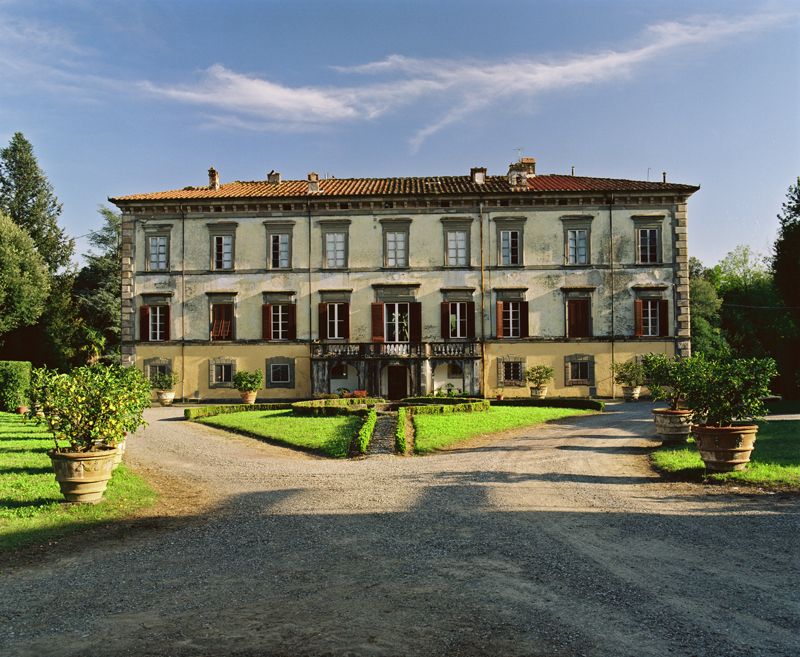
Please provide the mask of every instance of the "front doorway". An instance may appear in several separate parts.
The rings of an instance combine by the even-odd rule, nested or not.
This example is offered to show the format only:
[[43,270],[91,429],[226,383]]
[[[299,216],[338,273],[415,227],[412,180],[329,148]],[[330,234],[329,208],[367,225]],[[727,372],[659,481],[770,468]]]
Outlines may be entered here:
[[387,367],[388,393],[388,399],[393,400],[397,400],[402,399],[408,396],[408,367],[401,365],[391,365]]

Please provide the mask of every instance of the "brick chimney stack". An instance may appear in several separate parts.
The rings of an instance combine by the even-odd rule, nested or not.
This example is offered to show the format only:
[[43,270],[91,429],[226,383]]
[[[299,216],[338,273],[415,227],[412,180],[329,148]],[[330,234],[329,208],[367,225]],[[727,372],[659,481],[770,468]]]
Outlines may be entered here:
[[216,190],[220,189],[220,181],[219,174],[213,166],[208,169],[209,189]]
[[272,169],[267,175],[267,182],[271,184],[280,184],[281,180],[281,174]]
[[319,175],[315,172],[310,172],[308,175],[308,193],[317,193],[320,191],[319,184]]
[[529,157],[520,157],[519,161],[515,163],[510,163],[508,171],[508,181],[512,188],[516,190],[522,190],[527,189],[527,179],[536,176],[536,162],[535,158]]
[[484,167],[473,167],[470,171],[470,178],[473,183],[479,185],[483,185],[486,181],[487,169]]

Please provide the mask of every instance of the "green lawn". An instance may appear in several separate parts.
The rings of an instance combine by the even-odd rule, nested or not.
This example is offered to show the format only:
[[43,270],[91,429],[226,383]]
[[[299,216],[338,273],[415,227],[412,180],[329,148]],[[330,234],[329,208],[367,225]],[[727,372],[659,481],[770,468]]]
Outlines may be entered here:
[[746,470],[737,472],[705,474],[703,463],[692,438],[687,446],[667,446],[657,449],[651,456],[654,467],[660,471],[683,479],[739,482],[748,484],[780,488],[791,487],[795,488],[800,487],[800,421],[769,421],[759,423],[759,429],[751,461]]
[[247,411],[201,418],[198,422],[308,450],[319,452],[327,456],[338,458],[347,457],[351,442],[358,433],[364,418],[356,415],[348,416],[316,417],[294,416],[291,409],[267,411]]
[[75,530],[126,517],[136,510],[154,504],[157,495],[144,481],[121,465],[116,469],[102,502],[95,505],[74,505],[65,503],[55,480],[50,460],[46,452],[53,447],[52,437],[46,430],[14,414],[0,413],[0,549],[7,549],[59,537]]
[[538,424],[551,420],[580,415],[590,414],[594,411],[561,408],[533,407],[494,406],[485,412],[461,413],[434,415],[414,415],[413,420],[415,431],[415,452],[424,454],[479,435],[499,432],[509,429]]

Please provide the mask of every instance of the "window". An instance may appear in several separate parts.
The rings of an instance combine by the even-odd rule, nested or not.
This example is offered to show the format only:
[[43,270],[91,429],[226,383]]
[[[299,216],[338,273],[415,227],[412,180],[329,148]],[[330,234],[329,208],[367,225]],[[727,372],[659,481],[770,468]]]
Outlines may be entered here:
[[348,311],[348,304],[340,303],[326,303],[327,317],[327,337],[330,339],[346,339],[345,326],[346,315]]
[[638,254],[638,260],[639,264],[660,263],[660,251],[659,247],[660,239],[660,229],[653,227],[637,228]]
[[590,298],[572,298],[567,300],[566,309],[566,314],[567,338],[573,338],[589,337],[592,335],[591,326]]
[[409,332],[409,303],[386,303],[384,306],[384,334],[385,342],[408,342],[410,337]]
[[508,356],[498,359],[498,363],[497,386],[521,386],[525,385],[524,374],[524,361],[521,357],[513,356]]
[[408,267],[408,231],[387,231],[384,234],[385,246],[384,267]]
[[567,232],[567,264],[574,265],[583,265],[588,264],[588,230],[584,229],[569,229]]
[[233,364],[215,364],[214,369],[214,384],[229,383],[233,382]]
[[264,293],[265,302],[262,307],[262,340],[273,341],[296,340],[296,306],[291,300],[291,293]]
[[346,266],[346,233],[342,232],[329,232],[325,234],[325,266],[328,268],[342,268]]
[[467,324],[468,306],[468,302],[452,302],[448,304],[449,308],[449,338],[464,338],[468,337],[468,328]]
[[209,388],[232,388],[234,375],[236,374],[236,362],[234,358],[220,357],[209,359]]
[[266,375],[267,379],[266,384],[266,388],[294,388],[295,370],[294,359],[283,357],[267,358],[266,365]]
[[528,302],[520,299],[522,293],[511,290],[499,290],[496,306],[496,333],[498,338],[523,338],[528,337],[529,326],[528,321],[528,314],[529,306]]
[[521,264],[520,253],[520,230],[500,230],[500,264],[506,266]]
[[288,339],[290,306],[287,304],[273,304],[271,307],[271,340],[284,340]]
[[169,375],[172,371],[172,363],[171,359],[157,358],[150,358],[143,361],[145,375],[148,380],[151,381],[157,376],[164,375]]
[[594,386],[594,357],[590,355],[577,354],[565,357],[565,385],[569,386],[578,385],[583,385]]
[[636,329],[635,333],[637,336],[654,337],[665,336],[668,334],[667,327],[667,304],[666,300],[651,298],[636,300],[635,315]]
[[270,367],[270,380],[272,384],[288,384],[290,381],[290,369],[288,364],[272,364]]
[[446,233],[447,243],[446,266],[468,266],[467,230],[449,230]]
[[503,337],[520,337],[520,302],[512,301],[502,303],[502,314],[500,319],[502,323],[502,333]]
[[168,327],[169,319],[169,307],[161,305],[154,305],[149,307],[149,341],[164,341],[169,339],[169,331]]
[[213,268],[216,270],[229,270],[233,269],[233,259],[234,239],[233,235],[213,235]]
[[463,369],[459,364],[455,363],[448,363],[447,368],[447,379],[461,379],[463,376]]
[[169,267],[168,248],[170,238],[166,235],[156,235],[147,237],[148,265],[149,271],[167,271]]
[[159,364],[157,365],[150,365],[148,369],[149,371],[149,378],[152,382],[156,377],[169,375],[171,371],[169,365],[163,364]]
[[146,295],[142,297],[143,302],[139,309],[139,331],[140,341],[145,342],[152,341],[157,342],[170,340],[170,308],[167,295]]
[[232,340],[234,335],[233,328],[233,303],[212,303],[211,308],[211,329],[210,336],[212,341],[217,340]]
[[504,362],[504,377],[503,375],[504,382],[517,381],[521,381],[523,377],[522,374],[522,362]]
[[290,235],[287,233],[270,234],[270,268],[275,269],[285,269],[290,267]]

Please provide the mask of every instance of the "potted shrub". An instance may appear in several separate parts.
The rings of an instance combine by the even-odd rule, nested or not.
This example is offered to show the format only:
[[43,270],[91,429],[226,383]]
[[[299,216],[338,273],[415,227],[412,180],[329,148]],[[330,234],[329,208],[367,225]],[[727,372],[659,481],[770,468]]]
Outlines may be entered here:
[[683,397],[688,386],[692,363],[691,359],[671,358],[663,354],[647,354],[641,359],[645,372],[645,379],[654,401],[668,401],[669,408],[657,408],[652,411],[657,432],[665,444],[686,442],[691,431],[691,411],[680,407]]
[[115,458],[118,453],[117,445],[124,440],[126,433],[134,431],[144,423],[142,416],[144,409],[150,406],[150,385],[140,370],[115,366],[96,365],[77,368],[66,374],[44,368],[32,370],[30,393],[31,409],[26,417],[40,424],[45,424],[54,436],[55,448],[49,452],[57,480],[67,501],[79,503],[96,503],[101,499],[111,475]]
[[525,377],[530,386],[531,397],[537,399],[545,399],[547,392],[547,383],[553,378],[554,372],[554,368],[544,365],[535,365],[525,370]]
[[255,404],[257,393],[261,388],[263,384],[263,372],[259,369],[251,372],[244,370],[239,371],[234,374],[233,381],[234,387],[240,392],[242,403],[249,404]]
[[624,401],[634,401],[638,399],[640,394],[641,388],[645,381],[645,374],[643,364],[635,358],[624,362],[616,362],[611,365],[615,383],[622,386]]
[[686,404],[700,424],[694,424],[693,431],[699,451],[707,470],[726,472],[744,469],[749,461],[756,437],[758,425],[751,423],[766,413],[763,398],[770,394],[769,383],[777,373],[776,363],[772,358],[726,359],[711,360],[697,355],[691,359],[688,384],[685,392]]
[[496,399],[501,402],[504,398],[504,387],[501,385],[496,388]]
[[157,391],[158,400],[161,406],[170,406],[173,402],[175,396],[174,387],[178,381],[178,377],[176,373],[170,371],[158,373],[151,377],[151,387]]

